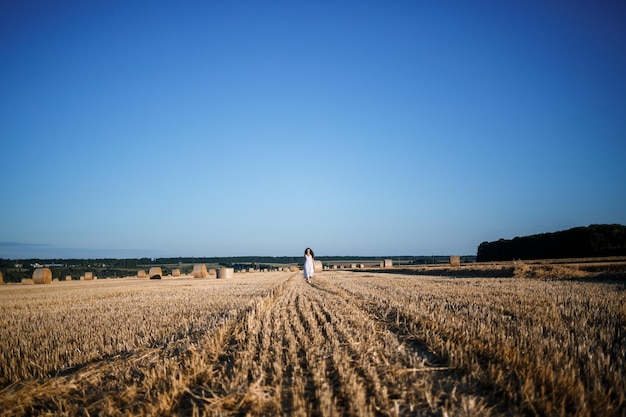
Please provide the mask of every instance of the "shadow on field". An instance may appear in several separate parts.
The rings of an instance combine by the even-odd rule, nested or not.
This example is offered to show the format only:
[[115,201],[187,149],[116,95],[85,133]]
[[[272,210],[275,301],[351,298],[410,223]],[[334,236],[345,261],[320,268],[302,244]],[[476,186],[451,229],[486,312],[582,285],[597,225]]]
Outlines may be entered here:
[[564,281],[568,281],[586,283],[594,283],[611,284],[615,285],[621,289],[622,291],[626,290],[626,273],[605,273],[594,276],[588,277],[575,277],[563,279]]
[[380,273],[398,274],[405,275],[416,275],[439,276],[457,278],[509,278],[514,277],[514,267],[505,267],[485,269],[486,268],[447,268],[404,268],[382,269],[370,269],[360,270],[361,272]]

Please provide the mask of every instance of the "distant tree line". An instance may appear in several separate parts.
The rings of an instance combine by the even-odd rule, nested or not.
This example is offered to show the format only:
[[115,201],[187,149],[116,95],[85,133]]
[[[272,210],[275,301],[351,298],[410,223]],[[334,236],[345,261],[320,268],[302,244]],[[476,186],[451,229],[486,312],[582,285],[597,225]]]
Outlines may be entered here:
[[94,276],[101,277],[109,277],[113,278],[136,275],[138,268],[134,267],[125,268],[111,267],[105,264],[92,262],[81,265],[74,263],[64,263],[68,261],[50,260],[12,260],[0,259],[0,273],[2,271],[4,282],[19,282],[24,278],[32,278],[33,272],[39,264],[40,267],[48,267],[52,272],[53,278],[63,279],[69,275],[75,280],[77,280],[88,271],[93,273]]
[[626,226],[615,224],[603,224],[584,227],[578,227],[562,231],[532,235],[523,237],[516,237],[510,240],[502,239],[491,242],[484,242],[479,245],[476,258],[477,262],[494,261],[508,261],[518,259],[543,259],[576,258],[607,256],[626,256]]
[[[210,264],[218,264],[226,266],[231,266],[237,264],[302,264],[303,260],[303,256],[284,256],[280,257],[264,256],[238,256],[236,257],[218,257],[154,258],[156,259],[143,258],[138,260],[138,265],[153,265],[176,264],[180,263],[185,264],[201,263]],[[424,264],[425,263],[440,263],[449,262],[449,256],[432,255],[434,256],[331,256],[316,256],[316,259],[323,262],[342,261],[367,261],[389,259],[406,263]],[[461,257],[468,262],[475,261],[475,256],[470,255]]]
[[[231,267],[237,270],[247,269],[252,266],[258,269],[269,268],[278,264],[296,264],[302,266],[303,262],[303,256],[283,256],[279,257],[265,256],[240,256],[236,257],[183,257],[120,259],[111,258],[93,259],[26,259],[16,260],[0,258],[0,268],[5,282],[19,282],[24,278],[31,278],[34,270],[38,266],[50,267],[54,278],[64,279],[69,274],[76,280],[87,271],[92,272],[96,276],[102,278],[106,277],[111,278],[133,276],[141,269],[147,270],[152,266],[160,266],[164,275],[170,274],[174,268],[180,269],[183,274],[192,272],[193,264],[205,264],[209,265]],[[410,264],[422,264],[445,263],[449,262],[449,256],[434,256],[382,256],[378,257],[352,256],[319,256],[315,258],[325,263],[355,261],[353,262],[392,259],[395,263]],[[470,255],[461,257],[462,262],[473,262],[476,258]]]

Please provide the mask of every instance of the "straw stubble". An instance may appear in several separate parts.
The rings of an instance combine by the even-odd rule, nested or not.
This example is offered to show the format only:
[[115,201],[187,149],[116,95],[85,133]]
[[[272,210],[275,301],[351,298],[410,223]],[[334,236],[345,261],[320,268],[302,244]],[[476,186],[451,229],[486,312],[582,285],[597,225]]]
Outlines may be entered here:
[[[506,416],[531,414],[550,415],[619,415],[624,409],[624,333],[626,295],[610,284],[516,279],[469,279],[327,271],[308,285],[298,273],[272,273],[221,280],[174,279],[157,286],[142,286],[135,280],[87,287],[68,284],[62,297],[46,291],[35,293],[24,285],[22,292],[1,292],[0,313],[15,324],[0,342],[0,407],[10,414],[54,413],[115,415],[132,408],[134,415],[429,415]],[[46,313],[31,306],[42,303],[48,306]],[[80,289],[82,297],[68,296]],[[54,317],[64,317],[63,327]],[[80,309],[81,315],[67,314]]]

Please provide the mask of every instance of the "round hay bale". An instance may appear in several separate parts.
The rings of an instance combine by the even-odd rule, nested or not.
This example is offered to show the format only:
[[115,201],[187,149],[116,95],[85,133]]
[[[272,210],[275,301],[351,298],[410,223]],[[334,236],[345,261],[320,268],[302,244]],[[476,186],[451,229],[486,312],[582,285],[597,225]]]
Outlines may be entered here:
[[4,284],[3,277],[3,275],[1,271],[0,273],[0,284]]
[[357,264],[356,263],[352,263],[350,267],[351,269],[355,269],[357,268]]
[[146,274],[145,270],[139,270],[137,273],[137,277],[140,278],[147,278],[147,274]]
[[85,272],[84,275],[84,280],[92,280],[94,279],[93,274],[93,272]]
[[234,268],[220,268],[218,269],[217,270],[217,279],[225,279],[232,278],[234,274]]
[[382,262],[381,267],[388,268],[393,266],[393,261],[390,259],[384,259],[383,264]]
[[314,261],[314,272],[319,272],[323,271],[323,265],[322,261],[316,261],[318,260]]
[[161,279],[162,273],[162,271],[161,267],[151,267],[149,270],[149,274],[148,274],[150,279]]
[[65,277],[65,281],[72,281],[72,276],[70,275],[66,275]]
[[32,279],[34,284],[50,284],[52,281],[52,273],[50,269],[48,268],[36,268],[33,273],[33,275]]
[[290,269],[289,270],[292,272],[298,272],[299,270],[298,266],[292,266],[288,268]]
[[248,267],[248,272],[253,273],[251,272],[255,272],[255,268],[254,267],[250,267],[249,269]]
[[208,270],[208,274],[214,276],[216,275],[216,269],[214,268],[212,268]]
[[461,265],[460,256],[450,256],[450,266],[453,267],[460,267]]
[[180,269],[173,269],[172,272],[172,277],[179,277],[181,276],[181,272]]
[[193,269],[192,274],[194,278],[204,278],[208,277],[208,272],[205,264],[195,264]]
[[32,278],[31,279],[27,278],[22,278],[21,281],[22,284],[34,284],[34,282]]

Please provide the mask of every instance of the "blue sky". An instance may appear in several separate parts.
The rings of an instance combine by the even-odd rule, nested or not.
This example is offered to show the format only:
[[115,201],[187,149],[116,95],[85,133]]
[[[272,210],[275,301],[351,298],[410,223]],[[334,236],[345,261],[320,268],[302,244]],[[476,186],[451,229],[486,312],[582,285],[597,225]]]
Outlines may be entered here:
[[308,245],[319,255],[388,255],[475,254],[480,242],[601,223],[626,223],[626,4],[621,1],[531,1],[425,2],[415,1],[305,2],[200,1],[196,2],[50,1],[0,0],[0,257],[149,257],[172,256],[300,255]]

